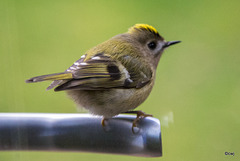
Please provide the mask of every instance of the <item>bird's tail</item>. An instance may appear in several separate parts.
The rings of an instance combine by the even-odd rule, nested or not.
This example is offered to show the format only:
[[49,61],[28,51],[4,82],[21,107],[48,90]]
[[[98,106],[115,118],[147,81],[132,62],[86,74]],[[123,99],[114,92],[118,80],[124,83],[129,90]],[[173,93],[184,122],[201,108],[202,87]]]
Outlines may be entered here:
[[46,75],[39,76],[31,78],[27,80],[26,79],[26,83],[32,83],[44,81],[51,80],[51,81],[58,80],[63,80],[72,79],[73,77],[72,73],[68,72],[64,72],[62,73],[58,73]]

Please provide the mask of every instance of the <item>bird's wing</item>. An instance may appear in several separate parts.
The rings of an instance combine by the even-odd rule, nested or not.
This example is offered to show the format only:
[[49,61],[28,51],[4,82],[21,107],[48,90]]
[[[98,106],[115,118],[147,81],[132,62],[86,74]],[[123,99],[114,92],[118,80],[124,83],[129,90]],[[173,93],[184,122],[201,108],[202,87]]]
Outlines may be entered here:
[[140,88],[144,86],[150,82],[152,77],[151,71],[148,66],[144,65],[141,61],[140,63],[137,58],[129,57],[131,56],[125,57],[118,57],[118,59],[113,59],[109,56],[103,53],[99,53],[94,55],[87,59],[82,58],[75,62],[66,72],[68,73],[72,73],[72,75],[69,79],[59,80],[54,81],[48,88],[52,88],[58,85],[55,89],[55,91],[70,90],[102,90],[112,88]]

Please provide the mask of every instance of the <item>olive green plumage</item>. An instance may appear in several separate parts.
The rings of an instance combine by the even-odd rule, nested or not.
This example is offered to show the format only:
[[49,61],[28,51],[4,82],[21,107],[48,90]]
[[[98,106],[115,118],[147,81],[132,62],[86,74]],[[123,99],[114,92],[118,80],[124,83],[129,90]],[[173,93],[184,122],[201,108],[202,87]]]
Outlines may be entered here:
[[69,96],[80,106],[90,111],[90,113],[108,118],[116,115],[122,112],[125,112],[134,109],[142,103],[147,98],[151,91],[154,83],[157,65],[164,49],[171,45],[178,43],[179,41],[166,42],[159,34],[156,29],[151,26],[144,24],[136,24],[135,26],[131,27],[127,33],[118,35],[102,43],[91,49],[63,73],[59,73],[34,77],[26,81],[28,83],[49,80],[54,80],[52,84],[46,89],[51,89],[55,87],[55,91],[59,91],[66,90]]

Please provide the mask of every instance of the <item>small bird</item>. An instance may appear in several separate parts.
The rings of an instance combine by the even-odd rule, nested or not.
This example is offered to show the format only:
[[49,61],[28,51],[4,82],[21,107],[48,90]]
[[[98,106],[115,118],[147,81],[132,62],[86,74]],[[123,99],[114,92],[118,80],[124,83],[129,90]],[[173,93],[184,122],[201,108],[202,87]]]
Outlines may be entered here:
[[66,91],[69,96],[74,100],[77,105],[86,109],[91,113],[95,115],[103,116],[102,123],[103,127],[105,120],[121,113],[136,113],[137,116],[133,123],[134,128],[141,117],[153,116],[140,111],[131,111],[144,102],[149,95],[154,85],[156,74],[156,69],[163,51],[170,46],[178,43],[181,41],[165,41],[155,28],[146,24],[136,24],[125,33],[117,35],[89,50],[78,60],[64,72],[34,77],[26,80],[26,83],[32,83],[50,80],[53,81],[47,89],[48,90],[55,88],[54,91]]

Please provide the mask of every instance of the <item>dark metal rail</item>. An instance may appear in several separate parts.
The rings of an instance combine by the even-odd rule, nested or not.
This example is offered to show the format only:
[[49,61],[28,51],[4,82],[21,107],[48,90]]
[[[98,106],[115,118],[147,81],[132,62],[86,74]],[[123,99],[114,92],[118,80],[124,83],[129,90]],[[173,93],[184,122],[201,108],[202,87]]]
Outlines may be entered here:
[[0,151],[17,150],[30,150],[53,151],[71,151],[90,152],[105,153],[129,155],[149,157],[157,157],[162,156],[162,149],[161,136],[160,123],[158,119],[149,117],[140,120],[137,128],[134,128],[134,132],[132,132],[132,121],[137,117],[132,115],[121,115],[113,118],[106,121],[105,127],[102,127],[101,122],[101,118],[86,114],[48,114],[40,113],[42,114],[30,113],[0,113]]

